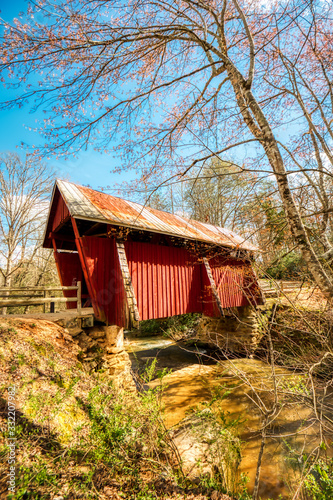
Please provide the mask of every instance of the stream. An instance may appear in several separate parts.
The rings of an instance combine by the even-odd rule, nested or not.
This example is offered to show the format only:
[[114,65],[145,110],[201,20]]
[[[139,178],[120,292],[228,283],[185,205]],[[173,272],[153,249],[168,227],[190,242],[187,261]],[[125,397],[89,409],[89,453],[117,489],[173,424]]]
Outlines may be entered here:
[[[259,395],[262,405],[270,406],[273,401],[273,391],[271,367],[261,360],[242,358],[217,362],[216,353],[205,349],[196,350],[160,336],[150,337],[136,337],[126,336],[125,347],[131,358],[133,369],[143,371],[145,364],[157,359],[156,370],[162,370],[166,368],[171,371],[164,377],[162,399],[165,408],[164,413],[165,424],[169,428],[175,425],[184,418],[189,409],[198,404],[211,399],[214,392],[214,387],[222,387],[226,394],[219,402],[219,407],[229,419],[238,419],[237,434],[242,442],[242,459],[239,470],[248,476],[248,492],[253,490],[258,456],[260,451],[262,414],[257,404]],[[310,408],[302,404],[280,400],[285,402],[279,408],[279,412],[269,431],[270,436],[266,438],[260,478],[259,494],[262,500],[284,498],[290,498],[298,483],[299,468],[302,463],[299,459],[299,453],[312,451],[318,444],[318,429]],[[277,384],[281,394],[300,383],[300,376],[277,366],[276,371]],[[161,383],[158,378],[149,383],[149,387],[157,387]]]

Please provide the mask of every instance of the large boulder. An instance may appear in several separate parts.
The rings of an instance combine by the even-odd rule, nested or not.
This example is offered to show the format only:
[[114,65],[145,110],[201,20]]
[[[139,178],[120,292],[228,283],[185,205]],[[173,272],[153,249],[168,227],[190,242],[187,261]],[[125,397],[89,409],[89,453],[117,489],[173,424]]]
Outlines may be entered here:
[[186,476],[192,480],[199,483],[214,479],[215,484],[219,483],[223,487],[230,491],[234,488],[238,478],[238,468],[241,460],[240,449],[240,440],[220,423],[213,412],[210,408],[205,408],[204,410],[198,411],[185,418],[170,431],[172,439],[178,450],[182,463],[183,470]]

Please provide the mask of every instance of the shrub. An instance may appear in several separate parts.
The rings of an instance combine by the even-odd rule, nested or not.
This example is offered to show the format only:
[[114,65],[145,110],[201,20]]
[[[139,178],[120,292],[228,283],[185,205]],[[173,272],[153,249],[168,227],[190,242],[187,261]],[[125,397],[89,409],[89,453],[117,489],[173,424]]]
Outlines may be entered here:
[[156,335],[160,334],[164,334],[170,337],[178,336],[185,337],[191,333],[192,333],[194,328],[198,321],[200,314],[194,313],[188,313],[190,314],[185,314],[171,317],[160,320],[153,319],[140,322],[140,332],[142,336]]
[[281,258],[278,262],[271,266],[266,269],[266,273],[271,277],[275,279],[283,279],[298,278],[303,277],[307,274],[305,265],[301,255],[294,252],[292,252],[287,255]]
[[307,491],[311,496],[312,500],[331,500],[333,497],[333,459],[329,460],[330,461],[319,460],[313,467],[310,472],[305,481],[305,486]]

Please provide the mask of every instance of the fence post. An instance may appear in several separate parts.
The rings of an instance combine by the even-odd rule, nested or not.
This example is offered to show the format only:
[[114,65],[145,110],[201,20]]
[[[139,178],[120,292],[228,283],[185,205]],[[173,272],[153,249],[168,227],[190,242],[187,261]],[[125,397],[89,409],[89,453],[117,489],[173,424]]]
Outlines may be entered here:
[[[50,313],[54,313],[55,311],[55,302],[50,302]],[[51,295],[51,299],[53,297],[54,299],[54,295]]]
[[[45,299],[47,295],[47,291],[45,289],[43,293],[43,298]],[[43,313],[46,313],[46,303],[44,303],[43,306]]]
[[81,281],[78,281],[77,284],[77,313],[80,314],[81,314],[81,296]]

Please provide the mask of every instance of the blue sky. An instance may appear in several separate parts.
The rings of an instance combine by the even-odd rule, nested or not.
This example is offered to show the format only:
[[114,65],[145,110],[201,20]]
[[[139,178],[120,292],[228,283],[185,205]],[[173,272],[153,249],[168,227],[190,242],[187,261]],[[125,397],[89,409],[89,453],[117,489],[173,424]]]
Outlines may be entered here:
[[[57,170],[58,177],[67,179],[76,183],[90,186],[96,189],[108,186],[116,188],[114,193],[129,199],[133,198],[133,193],[127,193],[126,189],[119,193],[117,188],[122,182],[133,180],[135,176],[134,172],[126,172],[121,175],[110,172],[117,167],[121,167],[121,161],[114,158],[112,154],[102,154],[94,151],[92,146],[86,151],[81,151],[78,156],[60,160],[54,158],[47,161]],[[45,116],[42,110],[31,114],[29,103],[21,109],[16,108],[0,112],[0,152],[9,151],[22,151],[19,145],[23,142],[29,146],[36,145],[43,145],[45,141],[41,134],[28,129],[37,129],[39,120],[43,120]],[[28,4],[27,0],[0,0],[1,17],[10,23],[21,12],[26,12]],[[226,159],[242,164],[245,157],[255,155],[257,151],[250,145],[236,149],[233,156],[226,155]],[[24,89],[10,90],[0,86],[0,102],[21,94]],[[281,126],[277,132],[280,138],[287,132]],[[286,125],[290,131],[294,125],[290,124]]]
[[[73,158],[68,160],[60,160],[52,159],[47,161],[55,168],[58,173],[58,177],[70,180],[79,184],[89,185],[95,189],[120,183],[125,180],[130,180],[131,174],[120,175],[111,173],[112,169],[119,165],[113,156],[95,152],[92,147],[87,151],[82,151],[77,158]],[[0,111],[0,152],[15,151],[19,153],[23,151],[20,145],[23,142],[30,146],[44,144],[44,139],[40,134],[30,130],[36,128],[38,120],[46,117],[40,112],[30,113],[29,104],[20,109],[16,108],[4,111]],[[24,0],[0,0],[1,17],[9,22],[22,11],[26,11],[28,2]],[[10,93],[2,85],[0,88],[0,100],[2,101],[7,99],[14,94],[12,90]],[[14,92],[20,93],[20,89]]]

